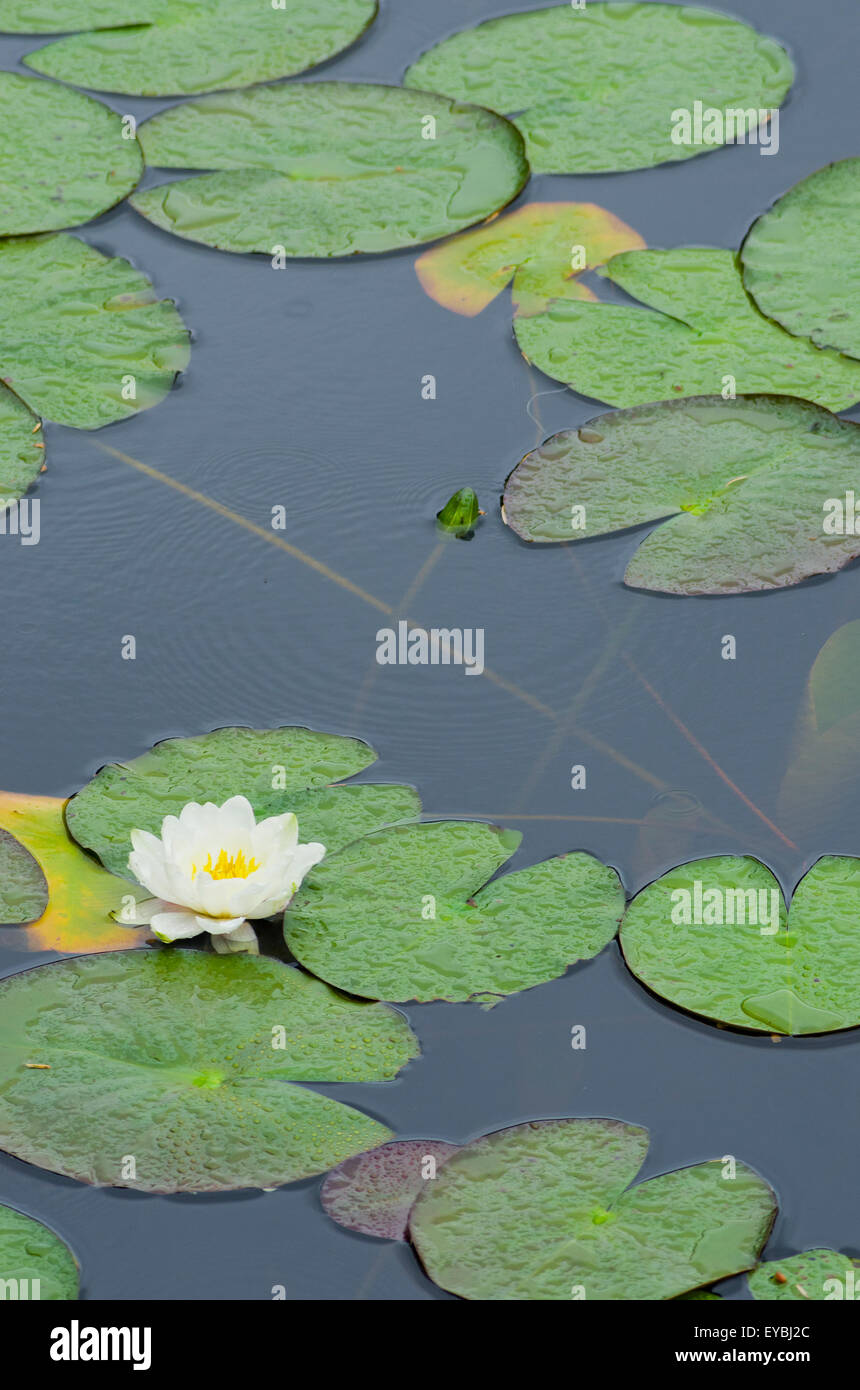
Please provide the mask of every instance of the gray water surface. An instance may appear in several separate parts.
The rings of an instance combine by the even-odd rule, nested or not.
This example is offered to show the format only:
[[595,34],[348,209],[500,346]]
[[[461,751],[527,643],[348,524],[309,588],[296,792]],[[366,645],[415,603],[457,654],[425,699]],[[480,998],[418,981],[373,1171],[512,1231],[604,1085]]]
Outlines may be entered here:
[[[93,435],[48,426],[40,545],[0,544],[0,576],[7,620],[0,684],[5,789],[65,796],[77,790],[103,762],[133,758],[159,739],[229,724],[300,724],[365,737],[381,754],[366,779],[414,782],[429,814],[489,817],[525,832],[513,868],[580,847],[617,866],[631,894],[677,861],[720,852],[752,853],[770,864],[788,890],[821,852],[860,854],[859,793],[841,786],[830,817],[781,839],[771,827],[810,666],[826,638],[860,609],[859,569],[782,592],[732,599],[676,599],[625,589],[621,577],[642,531],[569,547],[527,548],[500,524],[497,502],[507,472],[545,434],[582,423],[603,409],[527,368],[513,340],[507,294],[471,321],[447,312],[421,292],[410,253],[273,270],[266,258],[222,254],[169,237],[123,206],[82,231],[97,248],[132,259],[179,308],[195,334],[191,365],[170,398],[146,414]],[[768,1252],[780,1255],[814,1245],[860,1250],[860,1207],[854,1151],[860,1033],[780,1042],[718,1030],[657,1002],[631,979],[614,944],[594,961],[494,1009],[438,1004],[406,1009],[425,1052],[393,1084],[319,1087],[382,1117],[398,1135],[460,1140],[531,1117],[607,1114],[648,1126],[653,1136],[646,1175],[731,1153],[756,1167],[777,1188],[781,1210]],[[277,1284],[293,1299],[444,1299],[407,1249],[344,1232],[320,1212],[317,1180],[266,1193],[161,1198],[79,1185],[0,1154],[0,1197],[55,1227],[79,1255],[86,1299],[268,1299]],[[798,66],[797,84],[781,114],[779,155],[741,146],[640,173],[534,179],[520,200],[593,200],[632,224],[650,245],[737,245],[752,220],[801,176],[857,151],[857,0],[733,0],[730,9],[788,45]],[[485,628],[487,665],[506,685],[450,667],[377,667],[375,631],[391,622],[377,607],[227,516],[104,452],[105,443],[266,529],[274,504],[287,507],[286,541],[399,613],[426,561],[434,562],[408,604],[408,617],[426,625]],[[469,22],[538,4],[499,0],[387,0],[368,37],[319,76],[394,83],[420,51]],[[433,516],[453,490],[470,484],[488,513],[472,541],[439,543]],[[39,40],[0,38],[0,62],[8,70]],[[743,802],[667,712],[667,706],[762,815]],[[118,97],[106,100],[141,119],[167,103]],[[38,962],[10,946],[5,932],[0,972]],[[571,791],[570,767],[587,765],[587,791]],[[587,1025],[587,1050],[570,1049],[572,1025]],[[419,382],[437,376],[437,400],[422,401]],[[120,659],[124,635],[136,636],[137,660]],[[737,660],[721,659],[721,637],[736,637]]]

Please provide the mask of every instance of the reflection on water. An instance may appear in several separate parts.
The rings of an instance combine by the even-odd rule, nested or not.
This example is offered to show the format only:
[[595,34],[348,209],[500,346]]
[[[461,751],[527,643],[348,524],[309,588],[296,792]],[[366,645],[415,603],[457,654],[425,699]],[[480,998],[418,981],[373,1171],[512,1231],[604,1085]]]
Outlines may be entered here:
[[[49,425],[38,547],[0,537],[6,633],[0,679],[6,789],[61,796],[76,790],[102,763],[136,756],[158,739],[228,724],[304,724],[367,738],[381,753],[367,779],[414,782],[429,814],[485,816],[525,832],[513,868],[579,847],[618,867],[631,893],[680,860],[727,852],[759,855],[789,889],[820,852],[860,853],[860,792],[844,785],[837,816],[783,824],[778,801],[810,668],[825,639],[857,614],[858,568],[784,592],[724,600],[676,599],[624,589],[621,579],[640,532],[564,547],[527,548],[500,524],[496,503],[510,469],[547,434],[583,424],[602,409],[529,370],[515,349],[506,294],[473,321],[446,312],[421,292],[410,255],[272,270],[267,260],[214,253],[162,234],[123,208],[86,231],[94,246],[131,257],[179,307],[196,335],[191,365],[179,388],[157,409],[91,437]],[[614,944],[593,962],[489,1011],[443,1004],[407,1009],[425,1053],[406,1078],[387,1085],[339,1087],[339,1097],[381,1117],[404,1137],[432,1134],[455,1142],[528,1117],[573,1114],[617,1115],[652,1129],[648,1174],[730,1152],[758,1167],[777,1187],[783,1205],[775,1240],[781,1250],[856,1242],[860,1205],[842,1123],[856,1103],[857,1038],[770,1041],[718,1031],[659,1004],[630,979]],[[269,1193],[171,1200],[83,1187],[0,1156],[0,1196],[47,1221],[77,1249],[89,1297],[264,1298],[283,1283],[289,1298],[437,1298],[408,1251],[340,1230],[321,1215],[315,1181]],[[674,166],[615,176],[535,179],[527,197],[596,201],[639,229],[650,245],[736,244],[754,216],[802,175],[853,150],[853,76],[841,34],[853,16],[853,0],[834,0],[825,10],[788,0],[767,24],[801,56],[799,83],[782,117],[780,156],[762,161],[755,147],[728,149]],[[428,43],[463,23],[456,0],[388,9],[377,33],[326,75],[390,82]],[[472,680],[459,666],[378,666],[376,632],[400,616],[418,625],[485,629],[487,672]],[[434,513],[466,483],[488,511],[471,544],[440,543]],[[473,0],[474,21],[511,8],[495,0]],[[0,40],[8,68],[33,40]],[[588,1050],[572,1052],[569,1029],[586,1024]],[[734,0],[734,13],[762,22],[751,0]],[[736,637],[737,660],[721,659],[724,635]],[[136,636],[136,661],[120,658],[125,635]],[[422,399],[421,379],[436,376],[436,400]],[[0,970],[17,969],[21,957],[0,950]],[[585,766],[586,788],[572,788],[572,767]],[[271,530],[275,506],[283,506],[283,530]],[[139,117],[162,103],[132,102]]]

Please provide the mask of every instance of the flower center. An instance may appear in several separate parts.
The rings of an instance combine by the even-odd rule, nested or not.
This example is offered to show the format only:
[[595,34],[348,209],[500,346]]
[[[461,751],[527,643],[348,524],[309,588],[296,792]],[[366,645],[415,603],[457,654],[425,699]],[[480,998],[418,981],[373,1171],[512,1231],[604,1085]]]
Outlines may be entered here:
[[[239,850],[235,855],[228,855],[227,851],[222,848],[213,864],[211,851],[203,867],[203,871],[208,873],[214,880],[234,879],[238,878],[245,879],[260,867],[258,862],[253,858],[246,861],[243,851]],[[192,878],[196,876],[198,870],[197,865],[192,864]]]
[[205,1069],[196,1074],[192,1079],[192,1085],[202,1089],[213,1089],[219,1086],[224,1080],[224,1074],[216,1069]]

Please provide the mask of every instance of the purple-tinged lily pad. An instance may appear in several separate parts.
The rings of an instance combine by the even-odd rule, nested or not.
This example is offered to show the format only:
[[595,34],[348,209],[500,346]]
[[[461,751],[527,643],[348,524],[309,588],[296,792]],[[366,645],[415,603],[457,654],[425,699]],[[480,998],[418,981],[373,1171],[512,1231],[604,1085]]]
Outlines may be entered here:
[[394,1141],[346,1160],[328,1174],[322,1185],[321,1200],[327,1215],[340,1225],[363,1234],[389,1240],[405,1240],[410,1210],[419,1194],[452,1154],[458,1151],[458,1146],[443,1141],[422,1139]]

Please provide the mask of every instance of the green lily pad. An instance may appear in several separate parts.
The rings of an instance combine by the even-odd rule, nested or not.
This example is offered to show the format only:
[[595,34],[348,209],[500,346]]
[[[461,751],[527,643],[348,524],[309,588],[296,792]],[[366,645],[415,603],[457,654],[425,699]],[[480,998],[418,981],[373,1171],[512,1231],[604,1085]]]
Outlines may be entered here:
[[172,0],[134,0],[132,18],[129,0],[64,0],[60,9],[50,0],[4,0],[0,17],[0,33],[45,34],[70,33],[92,28],[97,29],[150,23],[160,14],[165,13]]
[[384,824],[417,816],[421,804],[413,788],[396,785],[331,786],[332,782],[355,775],[377,759],[374,750],[360,740],[294,727],[260,731],[234,726],[196,737],[165,740],[129,763],[106,765],[68,804],[65,818],[70,832],[81,845],[95,853],[112,873],[128,876],[131,830],[136,828],[159,834],[164,816],[178,813],[188,801],[221,803],[233,795],[244,795],[253,807],[258,820],[292,810],[298,816],[301,841],[322,841],[329,854]]
[[137,184],[143,171],[143,155],[135,137],[124,138],[122,117],[97,100],[61,86],[9,72],[0,72],[0,236],[56,230],[88,221],[120,202]]
[[753,224],[741,248],[744,285],[762,312],[791,332],[820,346],[836,349],[854,358],[860,358],[860,270],[857,263],[856,248],[860,226],[860,158],[849,158],[827,166],[798,183]]
[[721,1295],[715,1293],[708,1289],[696,1289],[676,1297],[678,1301],[722,1301]]
[[821,1248],[806,1251],[782,1260],[765,1261],[747,1276],[751,1293],[755,1300],[790,1301],[825,1301],[843,1298],[854,1299],[860,1295],[860,1276],[856,1272],[860,1267],[857,1260],[831,1249]]
[[9,1206],[0,1205],[0,1298],[33,1301],[77,1300],[79,1296],[79,1269],[73,1254],[61,1239],[45,1225]]
[[379,1081],[391,1079],[420,1049],[405,1019],[391,1008],[348,1000],[292,967],[259,957],[218,956],[186,949],[88,955],[38,967],[0,980],[0,1147],[26,1161],[85,1182],[131,1187],[150,1192],[207,1191],[280,1185],[316,1174],[391,1137],[384,1125],[334,1099],[289,1083]]
[[405,1240],[410,1210],[427,1182],[434,1181],[439,1169],[459,1147],[442,1141],[422,1139],[395,1141],[346,1160],[326,1176],[321,1189],[321,1202],[326,1214],[339,1225],[366,1235],[389,1240]]
[[[334,56],[353,43],[371,25],[377,14],[377,0],[284,0],[278,4],[250,4],[245,0],[170,0],[161,4],[128,2],[123,17],[112,22],[125,26],[67,37],[30,53],[24,60],[32,69],[65,82],[112,92],[146,96],[184,95],[244,86],[298,74]],[[117,7],[97,0],[91,22],[95,27],[106,22]],[[66,31],[73,27],[63,11],[61,24],[55,6],[53,30]],[[77,21],[85,19],[87,7],[77,4]]]
[[624,582],[633,587],[685,595],[742,593],[794,585],[811,576],[836,572],[860,554],[860,536],[825,533],[826,499],[840,497],[860,481],[860,428],[808,402],[780,396],[739,396],[731,401],[712,395],[604,413],[577,429],[557,433],[524,457],[507,479],[503,502],[503,519],[523,540],[543,543],[585,539],[671,517],[645,537],[627,565]]
[[564,1119],[525,1123],[479,1138],[450,1157],[433,1183],[427,1183],[412,1210],[409,1233],[427,1273],[438,1285],[464,1298],[484,1300],[665,1300],[751,1267],[769,1234],[776,1208],[774,1192],[756,1173],[738,1161],[732,1177],[718,1159],[670,1172],[631,1187],[649,1148],[647,1130],[609,1119]]
[[159,300],[150,281],[123,259],[107,257],[75,236],[63,233],[0,240],[0,378],[39,415],[76,428],[94,429],[135,414],[160,402],[171,388],[177,373],[187,365],[190,349],[188,333],[172,300]]
[[694,861],[674,868],[639,893],[628,906],[620,933],[621,948],[630,970],[654,993],[688,1011],[712,1021],[761,1032],[798,1035],[827,1033],[860,1025],[860,940],[856,926],[860,910],[860,859],[826,856],[815,863],[795,889],[787,921],[781,890],[772,873],[755,858],[724,856]]
[[197,242],[236,252],[264,252],[274,257],[331,257],[409,247],[448,235],[494,214],[519,193],[529,175],[519,132],[501,117],[433,95],[388,86],[329,82],[257,88],[175,106],[153,117],[138,129],[148,166],[213,171],[142,191],[131,200],[136,210],[163,229]]
[[564,855],[505,876],[481,887],[516,850],[520,834],[475,822],[442,821],[393,827],[376,833],[328,858],[310,872],[285,914],[284,929],[289,950],[309,971],[351,994],[377,999],[499,1002],[502,997],[559,977],[575,962],[593,957],[615,936],[625,898],[616,872],[584,852]]
[[422,253],[414,265],[424,292],[447,309],[471,317],[480,313],[512,281],[512,298],[518,314],[538,312],[557,296],[594,300],[594,293],[577,279],[581,272],[598,266],[620,251],[645,246],[639,234],[610,212],[592,203],[531,203]]
[[805,398],[839,412],[860,399],[860,363],[793,336],[758,312],[743,288],[737,255],[729,250],[684,247],[670,250],[634,250],[613,256],[602,273],[649,308],[577,299],[556,299],[544,312],[516,318],[514,328],[523,355],[544,373],[582,394],[620,407],[700,394],[748,394],[771,392]]
[[0,386],[0,512],[10,503],[23,497],[38,477],[45,462],[46,450],[39,429],[39,420],[16,395],[5,387]]
[[569,4],[492,19],[438,43],[407,70],[404,83],[483,104],[497,111],[516,113],[516,123],[525,136],[529,161],[535,173],[588,173],[642,168],[699,155],[732,137],[723,120],[714,140],[706,122],[701,132],[691,127],[689,144],[672,141],[678,110],[695,112],[695,102],[723,113],[735,109],[738,130],[756,130],[760,112],[779,106],[793,82],[793,66],[784,48],[740,21],[711,10],[665,4],[607,4],[590,1],[579,8]]
[[20,925],[32,923],[42,916],[48,906],[48,883],[37,859],[11,834],[0,826],[0,924]]

